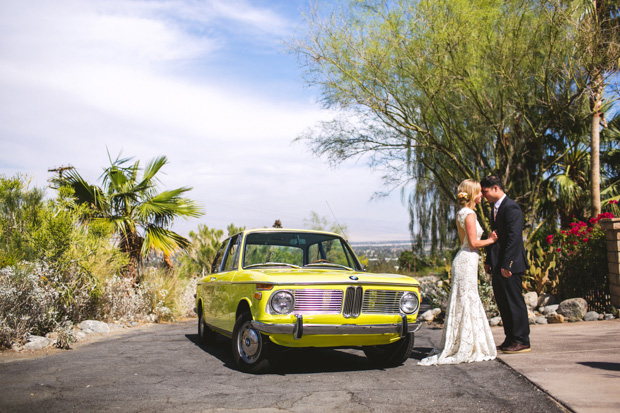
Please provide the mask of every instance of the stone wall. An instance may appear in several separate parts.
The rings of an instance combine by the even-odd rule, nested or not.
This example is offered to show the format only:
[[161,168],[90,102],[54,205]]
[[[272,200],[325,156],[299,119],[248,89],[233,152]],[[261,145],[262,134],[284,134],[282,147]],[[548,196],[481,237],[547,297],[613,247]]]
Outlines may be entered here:
[[599,221],[603,230],[605,230],[607,243],[608,267],[609,274],[608,275],[610,283],[611,303],[615,308],[620,309],[620,218],[614,218],[610,219],[603,219]]

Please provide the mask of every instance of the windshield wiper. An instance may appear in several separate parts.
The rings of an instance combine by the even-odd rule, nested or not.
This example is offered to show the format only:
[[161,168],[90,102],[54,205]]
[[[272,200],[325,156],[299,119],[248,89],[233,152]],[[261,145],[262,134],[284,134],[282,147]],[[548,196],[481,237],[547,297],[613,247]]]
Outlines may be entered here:
[[351,268],[344,265],[333,263],[329,263],[321,262],[319,263],[310,263],[303,266],[305,267],[316,266],[321,267],[323,266],[340,268],[352,271],[356,271],[355,270]]
[[293,264],[288,263],[274,262],[264,262],[266,263],[261,263],[251,264],[244,267],[244,268],[248,268],[264,266],[285,266],[297,269],[298,269],[302,268],[298,266]]

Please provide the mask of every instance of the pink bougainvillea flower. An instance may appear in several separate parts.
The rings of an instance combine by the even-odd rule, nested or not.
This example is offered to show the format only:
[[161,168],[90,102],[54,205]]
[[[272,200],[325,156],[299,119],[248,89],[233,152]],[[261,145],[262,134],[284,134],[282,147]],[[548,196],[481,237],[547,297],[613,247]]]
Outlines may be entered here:
[[552,235],[548,235],[546,238],[546,242],[549,244],[553,243],[553,240],[554,236]]
[[617,205],[619,203],[618,200],[611,200],[610,199],[609,204],[615,204]]

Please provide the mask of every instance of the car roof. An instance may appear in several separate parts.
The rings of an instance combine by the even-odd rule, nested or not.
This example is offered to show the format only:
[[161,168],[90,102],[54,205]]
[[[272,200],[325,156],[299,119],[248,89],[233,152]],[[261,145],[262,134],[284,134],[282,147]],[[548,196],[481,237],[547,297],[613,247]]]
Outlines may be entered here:
[[280,228],[256,228],[242,231],[239,233],[245,233],[245,234],[261,232],[288,232],[314,234],[332,235],[337,237],[344,238],[342,235],[335,233],[326,231],[314,230],[302,229]]

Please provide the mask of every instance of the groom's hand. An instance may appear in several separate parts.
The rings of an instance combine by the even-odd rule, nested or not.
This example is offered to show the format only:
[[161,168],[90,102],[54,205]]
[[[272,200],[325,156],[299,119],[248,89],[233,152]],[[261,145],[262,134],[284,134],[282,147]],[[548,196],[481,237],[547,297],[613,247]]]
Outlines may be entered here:
[[490,275],[492,274],[491,267],[489,264],[485,264],[484,267],[486,273]]
[[510,278],[512,276],[512,272],[503,268],[502,267],[501,272],[502,276],[506,278]]

